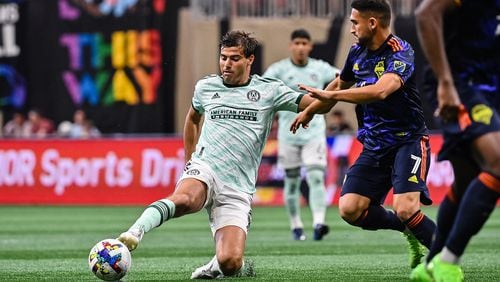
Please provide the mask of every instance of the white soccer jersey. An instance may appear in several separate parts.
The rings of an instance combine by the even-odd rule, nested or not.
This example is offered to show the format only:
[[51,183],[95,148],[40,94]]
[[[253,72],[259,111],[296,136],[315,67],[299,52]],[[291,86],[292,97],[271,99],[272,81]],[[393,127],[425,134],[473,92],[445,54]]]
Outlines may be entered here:
[[235,87],[224,85],[221,76],[213,75],[200,80],[196,85],[192,105],[195,110],[204,114],[204,122],[200,137],[196,146],[196,151],[192,154],[191,159],[198,159],[208,164],[215,173],[222,181],[236,189],[250,194],[254,194],[258,167],[260,163],[263,149],[267,139],[275,113],[280,110],[297,112],[299,101],[303,95],[288,87],[281,81],[274,79],[263,78],[257,75],[252,75],[248,84]]
[[[309,58],[306,66],[298,66],[292,63],[292,59],[288,58],[279,61],[271,65],[266,71],[263,76],[279,79],[294,90],[299,91],[298,84],[302,84],[322,89],[327,84],[331,82],[340,71],[340,70],[321,60]],[[288,112],[281,112],[278,115],[279,117],[278,138],[280,142],[293,145],[304,145],[321,136],[325,139],[325,132],[326,128],[324,115],[316,115],[309,124],[309,128],[305,129],[300,129],[296,134],[290,133],[290,126],[297,114]]]

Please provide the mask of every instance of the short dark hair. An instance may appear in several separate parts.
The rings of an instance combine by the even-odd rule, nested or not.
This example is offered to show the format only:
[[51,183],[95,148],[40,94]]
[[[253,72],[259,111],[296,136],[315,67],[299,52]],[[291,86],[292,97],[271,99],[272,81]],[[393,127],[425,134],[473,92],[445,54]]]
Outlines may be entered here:
[[386,0],[353,0],[350,7],[364,13],[365,12],[375,14],[380,21],[383,27],[387,27],[390,25],[391,15],[391,8],[389,4]]
[[229,47],[241,47],[246,58],[250,56],[255,54],[255,51],[258,45],[258,41],[254,38],[249,35],[251,34],[243,31],[238,30],[234,31],[230,31],[225,34],[222,38],[220,42],[220,48]]
[[311,39],[311,37],[308,31],[304,29],[295,29],[291,34],[291,39],[292,41],[297,38],[304,38],[308,40],[309,42]]

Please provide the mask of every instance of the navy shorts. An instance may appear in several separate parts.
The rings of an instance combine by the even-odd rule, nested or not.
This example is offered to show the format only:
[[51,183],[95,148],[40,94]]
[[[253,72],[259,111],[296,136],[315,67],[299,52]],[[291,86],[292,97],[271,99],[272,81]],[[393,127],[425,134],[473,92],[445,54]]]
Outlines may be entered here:
[[500,96],[498,92],[500,87],[500,75],[493,83],[487,84],[470,84],[460,81],[458,82],[457,87],[461,100],[469,115],[471,124],[464,128],[460,128],[458,122],[449,122],[447,123],[441,122],[441,126],[444,134],[444,143],[438,157],[439,160],[449,159],[450,154],[470,155],[470,144],[474,139],[491,132],[500,131],[500,118],[499,114],[500,108]]
[[363,150],[359,157],[347,173],[345,181],[342,188],[341,195],[349,193],[356,193],[367,197],[371,199],[371,203],[379,204],[383,204],[387,195],[392,187],[394,194],[400,194],[410,192],[421,191],[420,201],[425,205],[430,205],[432,203],[426,183],[427,174],[430,163],[430,153],[429,140],[428,136],[422,136],[420,139],[413,142],[403,144],[398,147],[393,148],[383,154],[378,154],[372,151],[367,150]]

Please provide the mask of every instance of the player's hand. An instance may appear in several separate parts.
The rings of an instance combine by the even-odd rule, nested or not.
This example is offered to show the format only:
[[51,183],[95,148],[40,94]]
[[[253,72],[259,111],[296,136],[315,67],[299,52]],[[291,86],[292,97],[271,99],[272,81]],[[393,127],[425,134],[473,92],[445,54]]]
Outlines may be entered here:
[[331,98],[328,92],[321,89],[314,88],[306,85],[300,84],[299,85],[299,89],[307,91],[310,96],[317,99],[322,100],[320,101],[330,100]]
[[438,107],[435,112],[435,116],[439,116],[446,122],[457,121],[459,112],[461,106],[461,102],[456,89],[452,82],[439,82],[437,92],[438,103]]
[[292,123],[290,128],[290,132],[291,131],[295,134],[299,127],[300,129],[301,125],[303,128],[308,128],[310,122],[314,116],[314,114],[310,114],[305,111],[301,111],[303,112],[300,112]]

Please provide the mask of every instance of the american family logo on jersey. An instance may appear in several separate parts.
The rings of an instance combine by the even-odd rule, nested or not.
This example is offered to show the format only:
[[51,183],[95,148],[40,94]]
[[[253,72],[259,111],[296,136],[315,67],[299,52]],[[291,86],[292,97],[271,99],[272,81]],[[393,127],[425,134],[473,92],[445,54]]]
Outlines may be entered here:
[[251,101],[256,102],[261,99],[260,98],[261,96],[259,92],[255,90],[250,90],[247,94],[247,98]]
[[231,119],[244,120],[257,121],[257,115],[258,111],[257,110],[249,109],[244,109],[232,108],[220,106],[211,110],[209,114],[211,119]]

